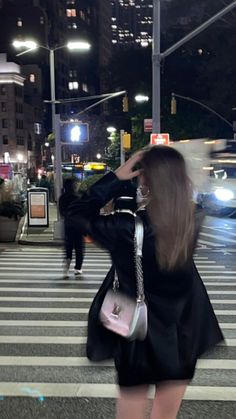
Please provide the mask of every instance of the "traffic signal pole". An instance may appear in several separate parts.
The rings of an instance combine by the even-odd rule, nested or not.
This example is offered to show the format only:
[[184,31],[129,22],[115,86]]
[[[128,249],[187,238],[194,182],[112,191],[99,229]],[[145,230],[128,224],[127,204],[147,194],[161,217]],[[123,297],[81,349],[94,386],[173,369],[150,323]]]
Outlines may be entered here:
[[123,137],[125,132],[124,130],[120,130],[120,165],[123,165],[125,162],[125,154],[123,146]]
[[160,91],[161,85],[161,52],[160,47],[161,25],[161,11],[160,0],[153,0],[153,42],[152,47],[153,51],[152,58],[153,65],[152,78],[152,90],[153,88],[152,97],[152,127],[153,125],[152,131],[155,133],[161,133],[161,95]]
[[58,221],[60,219],[59,206],[59,200],[62,190],[62,172],[61,167],[62,163],[61,154],[61,147],[60,126],[60,115],[56,113],[55,118],[55,173],[55,178],[56,182],[55,187],[56,196],[57,208],[57,217]]
[[236,0],[221,10],[193,31],[184,37],[161,54],[160,45],[161,21],[161,15],[160,10],[161,0],[153,0],[153,67],[153,77],[152,106],[153,132],[158,134],[161,130],[161,113],[160,109],[161,101],[161,93],[160,88],[161,82],[161,61],[200,33],[222,17],[236,7]]

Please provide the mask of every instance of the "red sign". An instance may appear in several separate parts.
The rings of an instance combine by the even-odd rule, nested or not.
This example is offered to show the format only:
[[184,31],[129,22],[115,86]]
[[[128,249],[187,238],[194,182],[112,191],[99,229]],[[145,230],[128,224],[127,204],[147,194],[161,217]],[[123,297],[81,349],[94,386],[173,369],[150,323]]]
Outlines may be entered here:
[[168,133],[162,133],[158,134],[152,133],[150,139],[150,144],[155,145],[169,145],[170,138]]
[[0,166],[0,178],[5,179],[11,179],[12,177],[12,169],[11,164],[5,163],[1,163]]
[[144,119],[144,132],[152,132],[152,119]]

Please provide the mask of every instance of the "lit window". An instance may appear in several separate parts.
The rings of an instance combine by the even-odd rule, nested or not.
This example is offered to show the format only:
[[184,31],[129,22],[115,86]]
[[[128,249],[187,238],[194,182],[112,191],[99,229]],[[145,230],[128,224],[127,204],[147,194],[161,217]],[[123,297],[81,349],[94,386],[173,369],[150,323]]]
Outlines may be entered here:
[[76,9],[67,9],[66,11],[67,17],[76,17]]
[[83,11],[81,9],[80,14],[80,18],[85,21],[85,15]]
[[17,21],[17,25],[18,27],[22,27],[23,25],[23,23],[22,18],[18,17]]
[[82,89],[84,92],[88,92],[88,85],[85,83],[82,84]]
[[40,123],[34,123],[34,133],[38,135],[41,134],[42,130],[42,127]]
[[35,78],[36,80],[35,75],[36,74],[31,73],[29,76],[29,80],[31,83],[35,83]]
[[78,90],[79,86],[79,83],[76,81],[72,81],[74,82],[69,82],[68,85],[69,90]]

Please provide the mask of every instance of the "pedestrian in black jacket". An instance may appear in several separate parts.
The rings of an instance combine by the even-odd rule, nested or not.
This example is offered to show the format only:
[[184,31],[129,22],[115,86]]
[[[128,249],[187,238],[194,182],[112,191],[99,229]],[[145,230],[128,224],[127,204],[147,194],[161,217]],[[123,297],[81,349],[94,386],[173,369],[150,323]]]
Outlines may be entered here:
[[65,256],[64,275],[65,279],[69,277],[69,271],[73,253],[73,249],[75,249],[75,257],[76,261],[74,269],[75,276],[82,275],[82,268],[84,248],[83,243],[83,237],[81,233],[81,229],[71,223],[68,218],[67,213],[68,208],[72,203],[74,201],[78,199],[78,196],[75,192],[75,183],[73,179],[66,179],[64,186],[64,192],[61,196],[59,200],[59,208],[61,216],[64,217],[65,246]]
[[[117,419],[144,419],[145,415],[149,385],[155,384],[156,390],[150,419],[175,419],[177,415],[187,385],[194,376],[197,359],[224,339],[205,288],[193,260],[193,256],[202,217],[194,203],[191,182],[187,175],[186,165],[182,155],[173,148],[164,146],[154,146],[136,154],[114,172],[107,174],[90,188],[90,193],[72,204],[69,213],[73,223],[79,225],[110,252],[113,266],[99,290],[92,304],[89,315],[87,353],[90,360],[97,361],[113,358],[117,372],[120,391],[117,407]],[[106,292],[113,287],[114,267],[118,276],[120,291],[135,299],[137,278],[134,261],[134,234],[135,228],[134,215],[129,212],[119,211],[106,216],[100,216],[100,208],[114,198],[115,192],[122,182],[138,177],[139,195],[143,197],[143,202],[137,212],[144,225],[142,260],[145,299],[148,311],[148,331],[144,341],[136,340],[130,341],[107,330],[99,320],[99,314]],[[139,162],[141,169],[135,170]]]

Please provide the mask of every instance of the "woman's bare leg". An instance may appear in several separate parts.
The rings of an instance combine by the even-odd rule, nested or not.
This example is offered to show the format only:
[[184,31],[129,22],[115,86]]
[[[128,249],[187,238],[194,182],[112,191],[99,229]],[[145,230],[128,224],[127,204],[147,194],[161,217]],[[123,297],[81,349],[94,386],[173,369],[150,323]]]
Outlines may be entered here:
[[183,397],[188,383],[188,381],[170,381],[168,382],[164,382],[156,387],[156,394],[154,399],[153,404],[151,415],[151,419],[176,419]]
[[138,386],[136,387],[128,388],[120,387],[120,394],[117,400],[116,411],[116,419],[144,419],[147,405],[147,400],[148,386]]

